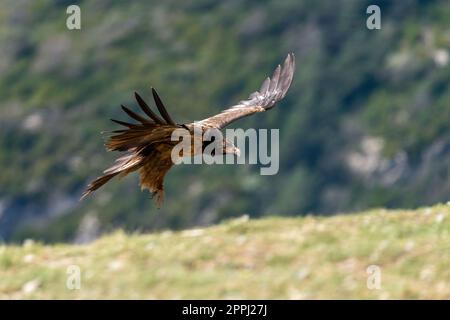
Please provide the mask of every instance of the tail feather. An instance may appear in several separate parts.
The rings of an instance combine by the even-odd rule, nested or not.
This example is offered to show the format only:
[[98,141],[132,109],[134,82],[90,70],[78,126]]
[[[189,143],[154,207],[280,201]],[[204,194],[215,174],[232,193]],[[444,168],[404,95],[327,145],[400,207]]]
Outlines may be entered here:
[[84,199],[87,196],[102,186],[119,173],[120,172],[114,172],[116,173],[106,174],[101,176],[97,178],[89,184],[87,188],[82,195],[80,199],[80,201]]
[[128,154],[117,159],[115,164],[109,168],[105,170],[103,175],[97,178],[89,184],[86,190],[82,195],[80,199],[81,200],[102,186],[118,174],[121,178],[122,177],[135,170],[139,168],[141,164],[142,158],[140,155],[132,154]]
[[116,159],[116,164],[106,169],[103,173],[107,174],[118,173],[125,171],[134,167],[135,166],[139,165],[142,159],[142,157],[138,155],[134,154],[129,154]]

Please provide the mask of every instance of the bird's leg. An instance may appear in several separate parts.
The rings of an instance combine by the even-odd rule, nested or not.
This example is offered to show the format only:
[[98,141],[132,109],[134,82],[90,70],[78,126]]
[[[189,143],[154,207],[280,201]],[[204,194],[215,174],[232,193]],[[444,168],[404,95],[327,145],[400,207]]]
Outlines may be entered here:
[[157,207],[159,210],[162,205],[164,200],[164,191],[162,188],[155,191],[151,192],[150,193],[150,199],[154,200],[155,198],[157,206]]
[[163,203],[164,199],[164,190],[161,188],[156,191],[154,195],[156,196],[156,200],[157,208],[160,209]]

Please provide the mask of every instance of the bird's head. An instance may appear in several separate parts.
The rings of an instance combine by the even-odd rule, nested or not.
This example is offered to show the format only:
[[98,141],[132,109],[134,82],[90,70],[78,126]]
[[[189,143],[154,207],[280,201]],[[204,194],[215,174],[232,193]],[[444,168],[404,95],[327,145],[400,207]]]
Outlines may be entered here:
[[232,142],[226,139],[224,139],[223,144],[223,153],[226,154],[233,154],[239,157],[240,155],[240,149],[235,146]]

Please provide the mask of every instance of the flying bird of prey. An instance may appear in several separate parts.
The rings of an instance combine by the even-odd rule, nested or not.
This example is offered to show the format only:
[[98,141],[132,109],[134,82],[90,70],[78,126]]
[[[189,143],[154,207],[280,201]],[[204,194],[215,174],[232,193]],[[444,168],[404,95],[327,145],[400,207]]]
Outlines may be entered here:
[[[139,123],[130,123],[112,119],[112,121],[125,127],[124,129],[113,131],[114,135],[110,137],[106,144],[107,150],[125,152],[125,154],[116,160],[114,165],[104,171],[102,175],[90,183],[80,199],[82,199],[106,183],[115,176],[122,177],[134,171],[139,171],[141,189],[148,189],[156,198],[158,207],[162,205],[164,194],[163,180],[166,174],[173,164],[171,156],[172,149],[180,141],[172,141],[171,137],[174,130],[182,128],[189,130],[190,135],[194,138],[194,126],[205,132],[210,129],[218,130],[243,117],[271,109],[279,101],[284,98],[291,84],[295,68],[295,62],[294,53],[289,53],[282,66],[278,65],[271,78],[267,77],[259,90],[251,94],[248,99],[240,102],[236,105],[232,106],[213,116],[200,121],[184,124],[176,124],[167,111],[156,91],[152,88],[153,97],[160,116],[153,112],[139,94],[135,92],[135,97],[138,104],[147,117],[141,116],[122,104],[122,110]],[[239,149],[230,141],[223,139],[221,146],[223,154],[234,154],[239,155]],[[190,154],[182,156],[192,156],[202,153],[203,148],[192,148]],[[202,147],[207,142],[201,141]]]

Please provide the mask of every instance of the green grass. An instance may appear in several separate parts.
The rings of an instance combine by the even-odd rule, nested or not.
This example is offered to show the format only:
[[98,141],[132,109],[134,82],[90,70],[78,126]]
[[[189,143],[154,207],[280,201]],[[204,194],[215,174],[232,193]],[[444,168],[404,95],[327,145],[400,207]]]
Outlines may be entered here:
[[[0,298],[6,299],[37,298],[78,299],[82,298],[169,299],[183,298],[204,299],[212,298],[225,299],[256,298],[280,299],[331,298],[355,299],[428,298],[433,299],[450,298],[450,205],[439,205],[434,207],[415,210],[373,210],[361,213],[329,217],[273,218],[250,220],[243,218],[232,220],[209,228],[141,235],[118,232],[104,237],[88,245],[45,245],[28,241],[23,246],[0,246]],[[79,265],[81,272],[81,290],[70,290],[66,288],[67,268],[71,265]],[[367,289],[367,268],[376,264],[381,270],[381,289]]]

